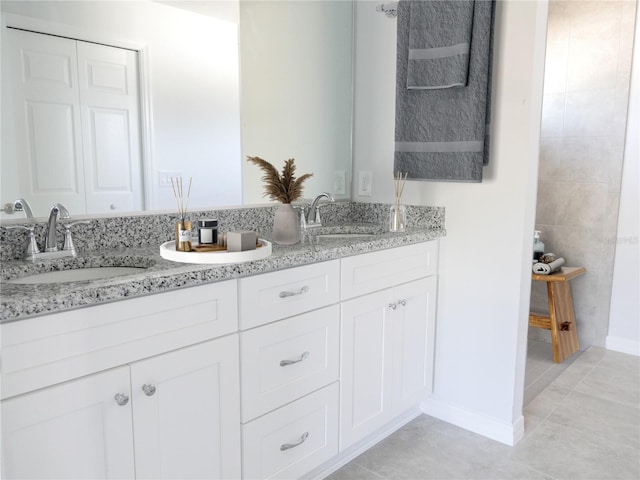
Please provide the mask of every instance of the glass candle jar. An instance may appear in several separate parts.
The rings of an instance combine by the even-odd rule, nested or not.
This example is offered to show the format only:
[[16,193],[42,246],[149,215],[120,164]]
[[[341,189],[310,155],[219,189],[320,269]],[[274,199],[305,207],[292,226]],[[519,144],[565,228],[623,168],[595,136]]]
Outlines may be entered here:
[[198,220],[198,240],[200,245],[209,245],[218,243],[218,219],[204,219],[202,220]]

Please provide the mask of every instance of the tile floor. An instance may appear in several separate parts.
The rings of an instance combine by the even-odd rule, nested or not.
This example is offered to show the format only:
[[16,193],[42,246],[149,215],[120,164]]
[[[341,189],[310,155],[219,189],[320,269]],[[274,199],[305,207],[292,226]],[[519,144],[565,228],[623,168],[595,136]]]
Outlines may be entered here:
[[528,343],[527,358],[525,373],[524,405],[527,405],[546,388],[564,371],[580,356],[582,352],[578,352],[559,364],[553,363],[553,355],[551,343],[529,339]]
[[[488,479],[605,480],[640,479],[640,358],[591,346],[564,369],[532,364],[528,366],[530,397],[525,409],[525,437],[513,448],[425,415],[419,417],[330,476],[326,480],[367,480]],[[549,385],[534,396],[535,390],[550,380]]]

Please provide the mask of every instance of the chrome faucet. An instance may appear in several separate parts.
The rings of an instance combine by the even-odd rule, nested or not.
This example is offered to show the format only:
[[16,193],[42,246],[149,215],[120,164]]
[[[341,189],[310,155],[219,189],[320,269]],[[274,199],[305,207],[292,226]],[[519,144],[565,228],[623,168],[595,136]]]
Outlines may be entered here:
[[316,197],[313,201],[307,213],[306,222],[306,227],[313,226],[321,226],[321,220],[318,205],[322,198],[326,198],[330,203],[335,201],[332,195],[327,192],[323,192]]
[[33,220],[34,218],[31,207],[27,200],[21,198],[14,201],[13,206],[14,211],[24,211],[27,220]]
[[12,203],[6,203],[2,208],[3,212],[10,215],[16,212],[24,212],[26,217],[29,222],[32,222],[34,219],[33,213],[29,202],[25,199],[20,198],[16,200]]
[[45,252],[58,252],[57,241],[57,235],[56,235],[58,215],[60,214],[60,219],[69,219],[70,217],[69,210],[61,204],[58,203],[53,205],[50,211],[45,238]]

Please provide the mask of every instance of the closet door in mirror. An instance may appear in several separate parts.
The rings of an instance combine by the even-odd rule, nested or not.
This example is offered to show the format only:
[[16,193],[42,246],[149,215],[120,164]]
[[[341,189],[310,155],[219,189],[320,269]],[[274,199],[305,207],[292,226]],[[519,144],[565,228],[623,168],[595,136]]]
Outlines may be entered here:
[[85,210],[84,180],[84,163],[82,155],[82,137],[79,98],[76,45],[74,40],[7,28],[3,31],[2,54],[2,203],[11,202],[17,198],[27,198],[36,216],[47,216],[52,203],[62,202],[73,213]]
[[83,134],[83,153],[85,161],[85,187],[88,212],[127,212],[143,210],[142,167],[140,145],[137,52],[119,48],[77,41],[80,102]]

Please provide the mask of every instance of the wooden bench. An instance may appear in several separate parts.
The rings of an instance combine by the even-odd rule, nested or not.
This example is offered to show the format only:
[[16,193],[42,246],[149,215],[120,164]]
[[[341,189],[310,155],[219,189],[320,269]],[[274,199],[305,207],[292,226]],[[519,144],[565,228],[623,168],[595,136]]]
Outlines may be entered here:
[[549,316],[530,313],[529,320],[529,326],[546,329],[551,331],[551,335],[554,363],[560,363],[579,350],[579,344],[570,280],[585,273],[585,267],[563,267],[560,271],[548,275],[532,274],[532,281],[542,281],[547,283],[547,288],[549,308]]

